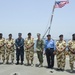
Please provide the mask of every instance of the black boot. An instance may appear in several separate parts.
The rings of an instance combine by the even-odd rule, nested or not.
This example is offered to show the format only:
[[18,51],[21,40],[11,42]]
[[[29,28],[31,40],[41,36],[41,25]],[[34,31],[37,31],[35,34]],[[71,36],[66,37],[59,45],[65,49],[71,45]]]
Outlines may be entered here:
[[19,61],[17,61],[16,65],[20,64],[19,63]]
[[21,65],[23,65],[23,61],[21,61]]

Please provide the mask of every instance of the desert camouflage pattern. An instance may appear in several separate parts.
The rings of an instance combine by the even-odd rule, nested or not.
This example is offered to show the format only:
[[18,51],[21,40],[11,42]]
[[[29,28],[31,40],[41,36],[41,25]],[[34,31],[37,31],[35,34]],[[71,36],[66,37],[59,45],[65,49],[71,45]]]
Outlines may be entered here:
[[6,44],[5,43],[5,38],[1,38],[3,39],[0,39],[0,46],[1,46],[3,47],[0,47],[0,60],[2,57],[3,62],[5,59],[5,46],[3,46],[2,45]]
[[[34,57],[34,46],[30,47],[32,48],[26,49],[25,47],[26,56],[27,61],[28,60],[32,60]],[[27,46],[31,46],[29,45],[34,44],[34,39],[32,38],[30,39],[26,38],[25,41],[25,45]]]
[[[69,53],[69,55],[70,61],[69,59],[71,69],[73,69],[74,65],[75,58],[75,54],[74,54],[70,51],[72,50],[73,51],[75,52],[75,41],[71,40],[68,42],[68,47],[69,51],[68,49]],[[70,50],[70,49],[71,49],[71,50]]]
[[66,48],[66,43],[63,39],[63,41],[61,41],[60,40],[56,42],[56,47],[61,51],[60,53],[57,49],[56,51],[57,63],[58,68],[64,69],[65,67],[65,60],[66,58],[65,51],[66,50],[62,51],[63,48]]
[[10,39],[6,39],[6,60],[9,60],[9,56],[11,56],[11,59],[13,62],[14,58],[14,46],[15,42],[14,39],[8,40]]

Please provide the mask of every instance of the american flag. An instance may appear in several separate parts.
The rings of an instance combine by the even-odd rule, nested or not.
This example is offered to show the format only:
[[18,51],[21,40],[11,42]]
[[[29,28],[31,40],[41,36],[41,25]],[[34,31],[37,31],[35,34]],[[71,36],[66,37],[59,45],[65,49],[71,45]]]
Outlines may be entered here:
[[56,1],[55,4],[55,8],[61,8],[65,6],[65,5],[69,3],[69,1],[68,0],[66,1]]

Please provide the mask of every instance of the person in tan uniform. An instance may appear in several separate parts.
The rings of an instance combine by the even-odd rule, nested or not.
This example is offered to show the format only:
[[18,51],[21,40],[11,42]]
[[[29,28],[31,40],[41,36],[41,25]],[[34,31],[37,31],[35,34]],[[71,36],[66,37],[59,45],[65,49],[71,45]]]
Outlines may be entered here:
[[7,39],[6,40],[6,64],[10,63],[9,62],[9,57],[11,54],[11,61],[13,64],[14,60],[14,46],[15,42],[13,38],[12,40],[12,34],[9,34],[9,38]]
[[5,62],[5,38],[1,37],[3,36],[1,32],[0,35],[0,61],[2,57],[3,63]]
[[63,35],[61,35],[60,34],[59,39],[56,43],[56,51],[57,63],[58,68],[56,69],[59,71],[64,71],[65,65],[65,60],[66,56],[65,53],[66,47],[66,43],[63,39]]
[[27,65],[29,65],[29,59],[31,62],[31,66],[33,66],[34,53],[34,40],[31,36],[31,33],[28,33],[28,38],[25,39],[25,49],[26,53]]
[[73,72],[74,67],[75,55],[75,34],[72,35],[72,41],[71,39],[68,43],[68,47],[69,51],[68,49],[69,55],[69,57],[70,61],[69,59],[71,71],[69,72]]

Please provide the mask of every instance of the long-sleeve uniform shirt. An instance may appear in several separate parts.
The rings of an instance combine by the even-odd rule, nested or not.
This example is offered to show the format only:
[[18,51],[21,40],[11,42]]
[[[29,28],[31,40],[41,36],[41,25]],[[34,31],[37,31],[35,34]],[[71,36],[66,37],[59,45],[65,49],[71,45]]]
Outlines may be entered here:
[[19,39],[20,38],[16,39],[15,44],[17,49],[18,47],[23,48],[24,46],[24,39],[23,38]]

